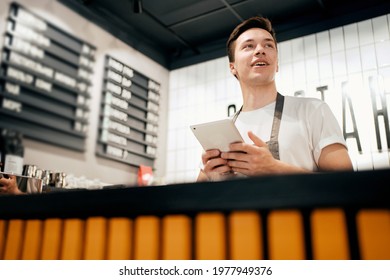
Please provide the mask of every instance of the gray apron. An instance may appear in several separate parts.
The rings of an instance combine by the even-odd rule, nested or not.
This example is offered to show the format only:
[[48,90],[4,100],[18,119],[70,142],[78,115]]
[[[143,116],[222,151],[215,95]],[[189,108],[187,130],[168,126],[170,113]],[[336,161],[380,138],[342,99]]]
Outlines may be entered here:
[[[279,93],[277,93],[275,109],[272,127],[270,140],[265,144],[267,144],[270,151],[274,158],[279,160],[280,159],[279,152],[279,146],[278,139],[280,126],[282,115],[284,103],[284,96]],[[242,106],[239,111],[233,116],[233,122],[235,122],[238,116],[242,109]]]

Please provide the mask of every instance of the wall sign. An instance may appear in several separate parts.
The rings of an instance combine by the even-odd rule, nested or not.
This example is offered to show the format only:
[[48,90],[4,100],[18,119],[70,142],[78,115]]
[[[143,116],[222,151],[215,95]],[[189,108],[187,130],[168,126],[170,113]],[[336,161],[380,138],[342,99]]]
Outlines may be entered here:
[[[368,77],[369,91],[374,123],[375,131],[376,144],[378,152],[386,151],[390,151],[390,125],[388,108],[387,103],[388,98],[387,97],[390,93],[385,91],[383,87],[380,86],[383,82],[384,77],[380,75],[370,75]],[[352,82],[346,80],[341,83],[342,107],[342,127],[344,138],[346,139],[353,138],[356,142],[357,149],[360,154],[364,152],[362,147],[359,130],[356,119],[356,112],[353,103],[353,93],[349,86]],[[316,91],[321,93],[321,100],[325,101],[325,97],[328,93],[328,85],[316,87]],[[295,96],[305,96],[305,90],[299,90],[294,93]],[[383,132],[380,129],[380,118],[383,118]],[[383,147],[382,142],[382,138],[386,139],[387,146]],[[348,120],[351,124],[352,128],[348,129],[347,126]],[[384,133],[383,137],[381,133]]]
[[160,84],[143,75],[127,65],[109,56],[106,56],[105,67],[105,76],[103,84],[100,118],[100,124],[98,129],[97,154],[101,156],[136,166],[145,165],[153,167],[156,154],[159,102],[160,96],[159,92],[160,88]]
[[94,65],[95,47],[63,31],[59,28],[16,3],[12,3],[6,21],[6,31],[4,35],[4,44],[1,57],[0,80],[0,127],[18,130],[26,137],[79,151],[85,151],[84,145],[88,129],[91,78]]

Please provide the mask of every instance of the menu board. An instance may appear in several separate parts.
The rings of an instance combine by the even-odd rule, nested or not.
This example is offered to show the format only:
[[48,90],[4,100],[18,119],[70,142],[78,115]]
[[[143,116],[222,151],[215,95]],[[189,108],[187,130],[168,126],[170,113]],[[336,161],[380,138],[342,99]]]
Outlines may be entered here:
[[99,136],[97,146],[97,154],[104,157],[136,166],[145,165],[153,167],[156,154],[156,149],[158,125],[160,90],[160,84],[138,72],[131,67],[110,56],[106,56],[105,61],[105,67],[100,115]]
[[16,3],[11,3],[7,20],[1,59],[0,78],[0,127],[20,131],[26,138],[30,138],[79,151],[85,151],[85,140],[87,135],[90,103],[90,91],[96,48],[89,44],[69,34],[25,8]]

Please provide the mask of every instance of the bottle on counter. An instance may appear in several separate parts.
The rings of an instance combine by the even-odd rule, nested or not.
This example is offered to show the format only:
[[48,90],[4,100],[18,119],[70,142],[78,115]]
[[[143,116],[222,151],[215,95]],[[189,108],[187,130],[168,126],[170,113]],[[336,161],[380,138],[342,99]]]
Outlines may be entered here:
[[22,134],[16,131],[6,129],[2,129],[1,133],[0,150],[2,167],[1,165],[1,171],[8,173],[11,173],[17,175],[22,175],[23,171],[24,153],[23,138]]

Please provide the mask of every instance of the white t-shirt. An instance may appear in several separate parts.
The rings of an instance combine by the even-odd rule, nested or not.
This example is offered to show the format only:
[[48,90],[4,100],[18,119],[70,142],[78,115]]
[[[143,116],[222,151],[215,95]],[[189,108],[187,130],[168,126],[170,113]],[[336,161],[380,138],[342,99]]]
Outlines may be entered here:
[[[284,104],[278,139],[279,143],[279,155],[281,161],[313,171],[318,171],[318,162],[322,149],[330,144],[339,143],[347,146],[339,125],[331,110],[327,104],[319,99],[285,96]],[[246,143],[253,143],[248,137],[247,132],[251,131],[265,142],[270,140],[273,119],[275,107],[275,102],[256,110],[245,112],[241,112],[238,116],[235,123],[243,138]]]

